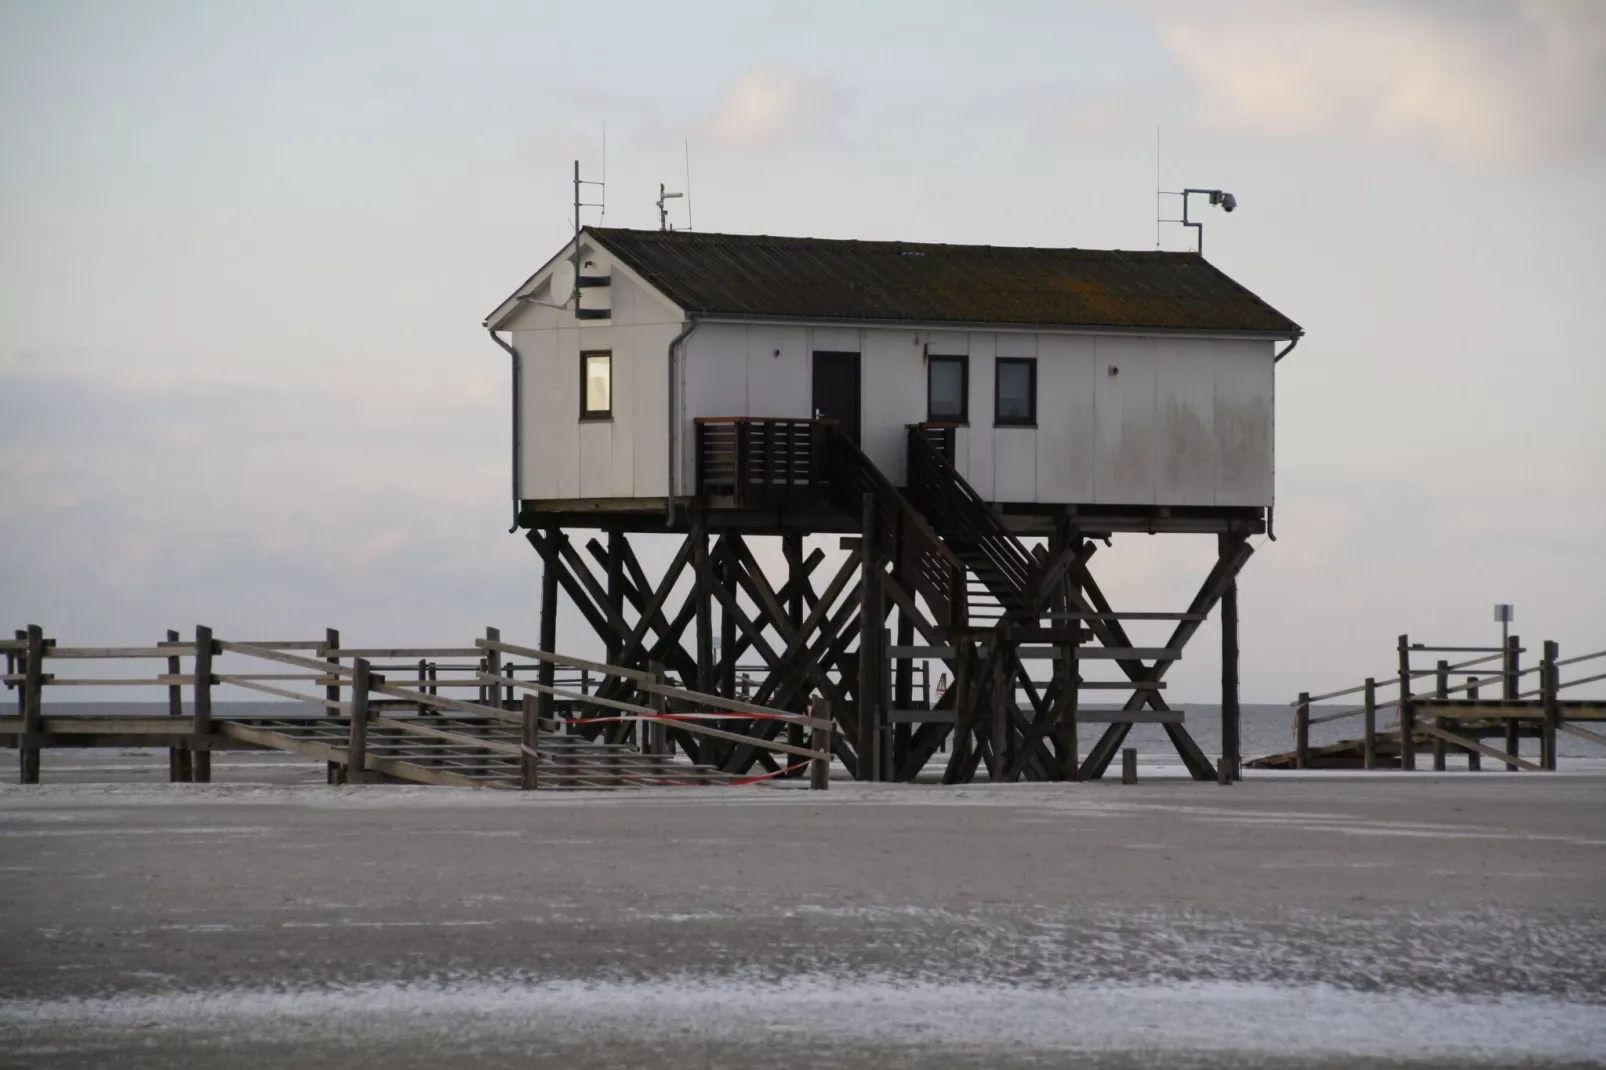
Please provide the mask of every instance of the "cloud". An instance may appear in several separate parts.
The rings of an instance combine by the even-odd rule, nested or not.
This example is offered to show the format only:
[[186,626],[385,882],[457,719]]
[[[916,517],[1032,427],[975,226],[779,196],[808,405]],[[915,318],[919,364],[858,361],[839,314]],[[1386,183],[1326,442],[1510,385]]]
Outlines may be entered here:
[[786,68],[765,67],[753,70],[742,75],[726,89],[707,125],[708,132],[715,140],[736,144],[762,145],[791,137],[806,137],[828,132],[845,113],[849,103],[849,95],[829,83]]
[[1262,0],[1207,5],[1160,3],[1151,8],[1160,39],[1199,91],[1199,116],[1207,125],[1272,134],[1345,134],[1380,140],[1421,142],[1458,157],[1490,162],[1591,155],[1606,151],[1606,5],[1592,0],[1526,0],[1505,4],[1381,4],[1363,0],[1329,0],[1299,5]]

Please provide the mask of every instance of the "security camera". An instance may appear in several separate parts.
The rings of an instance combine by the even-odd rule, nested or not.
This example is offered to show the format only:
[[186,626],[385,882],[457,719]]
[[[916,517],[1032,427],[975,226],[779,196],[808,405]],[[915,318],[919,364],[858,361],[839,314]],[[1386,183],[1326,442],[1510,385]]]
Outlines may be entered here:
[[1237,204],[1236,198],[1232,193],[1221,193],[1220,203],[1223,210],[1230,213],[1236,208]]

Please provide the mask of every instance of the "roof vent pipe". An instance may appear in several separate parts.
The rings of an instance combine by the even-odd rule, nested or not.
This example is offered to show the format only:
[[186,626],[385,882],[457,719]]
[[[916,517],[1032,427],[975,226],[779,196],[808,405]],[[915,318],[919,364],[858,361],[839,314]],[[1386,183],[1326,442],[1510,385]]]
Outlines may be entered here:
[[676,352],[700,325],[700,320],[689,314],[686,324],[669,344],[667,350],[667,363],[668,385],[667,454],[668,462],[667,475],[666,528],[673,528],[676,520],[676,477],[677,399],[676,391],[677,377]]

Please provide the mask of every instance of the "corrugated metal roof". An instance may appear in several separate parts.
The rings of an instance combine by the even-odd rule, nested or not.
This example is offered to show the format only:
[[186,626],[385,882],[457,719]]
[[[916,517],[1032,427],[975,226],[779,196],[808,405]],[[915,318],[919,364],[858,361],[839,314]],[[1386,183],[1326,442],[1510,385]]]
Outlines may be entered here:
[[707,315],[830,320],[1029,325],[1099,328],[1258,332],[1293,337],[1301,328],[1197,254],[929,244],[601,228],[586,228],[602,245],[682,308]]

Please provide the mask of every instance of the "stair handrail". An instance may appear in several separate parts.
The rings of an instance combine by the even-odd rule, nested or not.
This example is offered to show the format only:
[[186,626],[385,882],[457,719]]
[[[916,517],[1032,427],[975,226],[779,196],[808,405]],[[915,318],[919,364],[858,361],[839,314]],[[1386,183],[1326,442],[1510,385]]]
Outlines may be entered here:
[[955,525],[958,536],[974,544],[1016,592],[1023,608],[1030,612],[1037,603],[1037,581],[1043,567],[1023,546],[995,508],[974,490],[951,463],[935,446],[919,425],[908,427],[910,492],[918,500],[925,498],[945,523]]
[[[963,623],[966,606],[963,601],[965,564],[883,472],[838,426],[831,437],[832,493],[837,510],[857,517],[862,509],[860,496],[868,490],[875,498],[877,510],[873,550],[892,559],[915,584],[942,626]],[[962,600],[955,606],[955,595]]]

